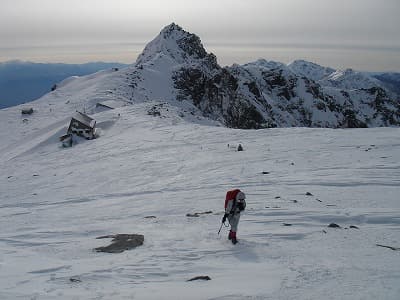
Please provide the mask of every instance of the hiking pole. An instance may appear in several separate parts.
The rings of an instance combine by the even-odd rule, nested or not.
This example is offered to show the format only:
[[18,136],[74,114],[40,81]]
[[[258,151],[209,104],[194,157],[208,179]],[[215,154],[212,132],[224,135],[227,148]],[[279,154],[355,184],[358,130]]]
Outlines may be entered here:
[[224,223],[222,222],[221,221],[221,225],[219,229],[218,234],[219,235],[221,230]]
[[219,229],[218,234],[219,235],[223,225],[225,225],[226,217],[227,219],[227,214],[225,214],[222,220],[221,225]]

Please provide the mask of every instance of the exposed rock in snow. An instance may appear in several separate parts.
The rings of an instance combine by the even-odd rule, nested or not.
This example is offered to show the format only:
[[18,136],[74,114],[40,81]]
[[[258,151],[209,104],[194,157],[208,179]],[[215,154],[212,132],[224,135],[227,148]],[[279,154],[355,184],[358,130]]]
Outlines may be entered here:
[[185,215],[188,217],[200,217],[201,215],[212,214],[212,211],[206,211],[205,212],[201,212],[189,213]]
[[197,276],[195,277],[194,277],[186,281],[192,281],[201,280],[205,280],[207,281],[212,279],[208,276]]
[[331,223],[327,226],[330,228],[341,228],[341,226],[335,223]]
[[143,235],[133,234],[116,234],[118,235],[102,236],[96,239],[112,238],[112,242],[110,245],[103,247],[98,247],[94,249],[98,252],[116,253],[120,253],[126,250],[129,250],[137,247],[143,245],[144,240],[144,236]]

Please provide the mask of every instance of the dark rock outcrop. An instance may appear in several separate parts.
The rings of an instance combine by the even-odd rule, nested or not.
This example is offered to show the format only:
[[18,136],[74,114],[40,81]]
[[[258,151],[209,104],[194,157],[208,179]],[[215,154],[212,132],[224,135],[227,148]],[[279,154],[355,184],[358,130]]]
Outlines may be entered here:
[[186,281],[189,281],[187,282],[192,281],[199,280],[203,280],[207,281],[212,279],[208,276],[197,276],[192,278]]
[[143,245],[144,241],[144,237],[143,235],[135,234],[119,234],[115,235],[111,235],[103,236],[96,238],[99,239],[112,238],[112,243],[109,245],[104,247],[100,247],[93,249],[97,252],[118,253],[124,252],[123,251],[132,249],[137,247]]
[[341,226],[335,223],[331,223],[327,226],[330,228],[341,228]]

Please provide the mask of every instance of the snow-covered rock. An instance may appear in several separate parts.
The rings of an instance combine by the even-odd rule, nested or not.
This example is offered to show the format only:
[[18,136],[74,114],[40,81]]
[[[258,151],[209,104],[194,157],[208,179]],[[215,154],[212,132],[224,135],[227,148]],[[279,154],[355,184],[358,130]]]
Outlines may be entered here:
[[302,60],[296,60],[289,64],[288,63],[288,67],[296,74],[300,76],[303,76],[315,81],[318,81],[330,75],[336,71],[335,69],[327,67],[324,67],[314,63]]
[[179,63],[188,63],[192,60],[203,59],[208,55],[203,46],[199,37],[183,30],[179,25],[172,23],[164,28],[157,37],[147,44],[143,52],[138,56],[136,64],[144,64],[153,60],[160,55],[168,55]]

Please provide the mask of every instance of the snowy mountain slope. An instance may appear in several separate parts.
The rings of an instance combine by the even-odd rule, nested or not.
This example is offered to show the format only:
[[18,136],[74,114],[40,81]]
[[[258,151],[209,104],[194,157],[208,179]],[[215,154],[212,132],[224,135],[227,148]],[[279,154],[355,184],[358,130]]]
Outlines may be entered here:
[[15,60],[15,61],[0,62],[0,108],[8,107],[32,101],[49,92],[56,83],[70,76],[75,75],[81,76],[93,73],[104,69],[113,68],[120,68],[127,65],[116,63],[95,62],[83,64],[38,63],[28,62]]
[[[60,88],[27,105],[16,106],[0,110],[0,117],[3,123],[2,129],[0,132],[0,138],[4,140],[8,140],[8,143],[2,143],[0,146],[1,155],[11,158],[24,152],[29,150],[29,142],[27,147],[17,144],[22,140],[35,140],[39,142],[44,142],[67,127],[70,119],[76,110],[84,111],[88,108],[94,109],[96,103],[103,99],[109,99],[112,93],[112,89],[116,88],[121,80],[119,76],[113,76],[114,71],[110,70],[107,70],[81,77],[72,77],[60,83]],[[34,113],[28,116],[20,114],[23,107],[34,107]],[[118,101],[118,97],[112,97]]]
[[[400,146],[398,142],[399,128],[387,128],[342,130],[297,128],[285,129],[240,130],[199,124],[208,120],[192,115],[193,121],[183,116],[184,110],[177,105],[152,101],[138,102],[92,115],[103,129],[99,139],[81,142],[71,148],[61,148],[49,128],[62,127],[62,120],[80,101],[89,107],[93,94],[100,96],[111,86],[124,83],[128,69],[121,73],[105,72],[70,82],[57,92],[34,103],[38,111],[29,117],[28,125],[17,122],[18,108],[1,110],[0,125],[3,143],[0,153],[0,298],[6,299],[276,299],[397,299],[399,293],[400,261],[397,252],[375,244],[399,247],[400,207],[398,201],[400,182]],[[217,234],[222,216],[225,191],[240,187],[247,195],[248,205],[239,225],[239,244],[234,246],[226,239],[227,229],[223,228],[221,235]],[[144,246],[118,254],[95,253],[92,248],[106,245],[109,241],[95,237],[119,233],[136,233],[145,235]],[[209,275],[211,282],[185,281],[197,275]],[[210,211],[214,212],[195,218],[186,217],[187,213]],[[74,91],[69,104],[61,96],[69,90]],[[330,223],[338,223],[343,229],[327,228]],[[235,151],[238,142],[244,146],[244,152]],[[11,153],[11,148],[31,150]],[[53,111],[40,112],[51,106]],[[360,229],[348,229],[353,224]],[[89,83],[79,86],[83,79]]]
[[321,80],[327,77],[336,71],[335,69],[327,67],[324,67],[314,63],[302,60],[296,60],[291,63],[287,65],[295,74],[306,77],[312,80],[317,81]]
[[310,62],[302,60],[297,60],[287,65],[289,69],[297,75],[302,76],[319,83],[323,86],[331,86],[347,90],[350,89],[367,89],[375,87],[384,87],[383,83],[371,74],[364,72],[359,72],[351,69],[341,70],[336,70],[332,68],[323,66]]
[[394,88],[386,88],[388,84],[373,75],[363,72],[359,72],[349,69],[342,71],[324,67],[305,61],[296,61],[288,66],[289,68],[298,75],[307,77],[308,79],[315,80],[315,83],[320,86],[320,90],[331,98],[329,105],[334,108],[333,110],[342,114],[344,120],[343,127],[372,127],[386,125],[398,125],[400,94],[398,94]]
[[393,92],[393,93],[400,94],[400,73],[369,73],[368,75],[373,77],[379,80],[385,87]]
[[[70,78],[60,83],[55,91],[28,105],[34,108],[32,116],[21,115],[21,106],[0,110],[0,293],[0,299],[252,299],[397,299],[400,292],[398,251],[376,245],[399,247],[400,207],[398,201],[400,189],[400,162],[399,128],[378,128],[343,130],[299,128],[248,130],[226,128],[220,125],[256,127],[257,123],[301,125],[301,107],[313,108],[315,99],[331,103],[333,111],[340,116],[340,107],[362,95],[357,88],[344,97],[340,88],[324,87],[308,78],[296,75],[287,65],[262,60],[242,66],[219,68],[214,56],[198,50],[199,40],[172,24],[160,33],[134,65],[118,71],[106,70],[87,76]],[[217,234],[222,217],[225,192],[238,186],[247,194],[248,207],[242,216],[238,234],[239,244],[233,246],[227,239],[227,227]],[[90,141],[80,140],[71,148],[62,148],[57,138],[66,131],[70,118],[76,110],[85,111],[93,117],[101,130],[98,138]],[[119,254],[96,253],[93,248],[108,245],[109,239],[95,239],[100,236],[120,233],[144,234],[144,245]],[[326,115],[312,120],[337,124],[338,118],[327,110]],[[101,111],[95,105],[111,101],[116,109]],[[210,275],[211,281],[185,281],[199,275]],[[350,106],[364,112],[369,105],[355,101]],[[186,217],[188,213],[211,211],[196,218]],[[338,223],[343,229],[328,228],[329,223]],[[245,151],[235,151],[240,142]],[[296,108],[292,102],[304,99]]]
[[247,94],[257,98],[258,103],[263,103],[268,108],[269,112],[264,118],[271,121],[268,127],[312,126],[313,127],[338,127],[339,124],[330,111],[319,110],[318,104],[322,102],[329,103],[330,99],[319,90],[319,86],[304,77],[298,77],[286,66],[277,64],[271,69],[271,63],[263,60],[256,61],[258,62],[246,64],[243,68],[238,66],[234,72],[243,83],[247,90]]
[[[50,101],[51,105],[55,105],[56,99],[69,99],[57,104],[57,110],[64,115],[76,110],[84,110],[88,113],[95,113],[97,103],[116,101],[121,103],[117,106],[150,101],[157,101],[170,104],[178,109],[182,117],[198,119],[207,118],[228,127],[238,128],[303,127],[328,127],[332,128],[398,126],[400,122],[400,108],[399,95],[385,89],[380,81],[365,74],[350,70],[338,71],[303,61],[296,61],[288,65],[261,59],[241,66],[220,67],[214,54],[206,52],[198,36],[185,31],[175,23],[164,28],[145,48],[135,64],[118,71],[109,70],[90,76],[68,79],[59,85],[56,91],[42,98],[44,102]],[[29,105],[40,105],[40,100]],[[80,91],[76,96],[73,91]]]
[[368,76],[362,72],[357,72],[351,69],[347,69],[343,71],[342,70],[338,70],[332,73],[328,76],[322,79],[323,86],[324,85],[337,87],[343,89],[367,89],[377,87],[383,87],[380,81],[370,76]]

